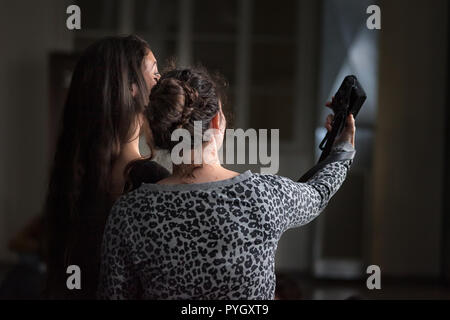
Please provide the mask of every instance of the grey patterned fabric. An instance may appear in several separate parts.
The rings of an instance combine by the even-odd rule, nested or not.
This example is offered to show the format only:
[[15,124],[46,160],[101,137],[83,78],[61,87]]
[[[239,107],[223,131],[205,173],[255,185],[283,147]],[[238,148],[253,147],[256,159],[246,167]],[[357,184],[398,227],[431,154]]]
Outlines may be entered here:
[[105,299],[273,299],[275,288],[274,257],[279,239],[287,229],[304,225],[317,217],[343,182],[352,160],[329,163],[306,183],[298,183],[286,178],[274,175],[255,174],[248,171],[234,178],[217,182],[183,185],[144,184],[139,188],[121,197],[114,205],[105,229],[102,250],[102,258],[98,296]]

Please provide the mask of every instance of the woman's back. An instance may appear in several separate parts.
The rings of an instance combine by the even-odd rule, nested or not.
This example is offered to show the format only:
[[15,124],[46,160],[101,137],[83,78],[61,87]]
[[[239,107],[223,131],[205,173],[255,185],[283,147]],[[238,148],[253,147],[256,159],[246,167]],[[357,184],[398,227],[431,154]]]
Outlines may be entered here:
[[285,230],[308,223],[318,215],[344,180],[351,160],[328,164],[307,183],[297,183],[281,176],[254,174],[248,171],[231,179],[207,183],[174,185],[145,184],[120,198],[113,208],[106,227],[103,247],[102,272],[100,278],[99,297],[117,299],[143,298],[150,299],[273,299],[275,287],[274,259],[278,241]]

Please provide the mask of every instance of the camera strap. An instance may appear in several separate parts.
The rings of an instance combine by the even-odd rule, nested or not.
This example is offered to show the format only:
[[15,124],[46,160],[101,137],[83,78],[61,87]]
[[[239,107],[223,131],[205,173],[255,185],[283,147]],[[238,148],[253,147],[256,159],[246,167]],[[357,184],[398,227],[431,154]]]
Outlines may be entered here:
[[353,147],[350,143],[344,143],[336,146],[334,150],[331,154],[327,156],[325,160],[321,161],[305,173],[297,182],[306,182],[313,177],[316,173],[327,165],[334,162],[349,160],[353,160],[356,153]]

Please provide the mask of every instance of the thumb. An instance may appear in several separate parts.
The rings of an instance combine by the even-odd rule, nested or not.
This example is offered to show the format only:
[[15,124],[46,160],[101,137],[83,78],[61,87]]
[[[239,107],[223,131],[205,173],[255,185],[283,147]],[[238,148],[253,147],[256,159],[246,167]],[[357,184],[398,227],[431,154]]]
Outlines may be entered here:
[[346,129],[351,132],[353,133],[355,130],[355,122],[353,114],[350,113],[347,117],[346,122]]
[[350,142],[354,147],[354,143],[355,129],[356,131],[354,118],[352,114],[351,114],[347,116],[344,129],[343,130],[337,140],[339,142]]

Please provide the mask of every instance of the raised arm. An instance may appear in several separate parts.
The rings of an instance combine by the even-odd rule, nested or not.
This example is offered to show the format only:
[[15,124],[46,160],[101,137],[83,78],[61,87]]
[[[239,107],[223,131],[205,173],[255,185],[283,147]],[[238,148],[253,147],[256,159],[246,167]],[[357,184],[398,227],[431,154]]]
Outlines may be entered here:
[[306,183],[295,182],[286,178],[280,181],[280,193],[282,197],[283,214],[280,221],[283,232],[287,229],[304,225],[310,222],[320,214],[345,180],[347,172],[350,167],[352,160],[346,160],[329,163],[320,170]]
[[[338,138],[329,157],[322,162],[319,170],[305,183],[294,182],[288,179],[283,179],[280,186],[283,206],[283,212],[281,224],[283,231],[289,228],[300,226],[308,223],[320,214],[326,206],[331,198],[341,186],[345,179],[353,159],[355,152],[354,146],[355,126],[353,116],[349,115],[346,122],[346,126],[341,134]],[[327,119],[326,127],[330,131],[332,118],[330,115]]]

